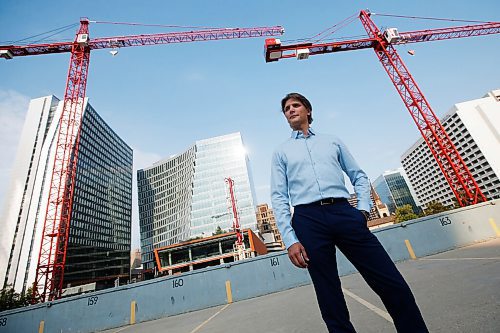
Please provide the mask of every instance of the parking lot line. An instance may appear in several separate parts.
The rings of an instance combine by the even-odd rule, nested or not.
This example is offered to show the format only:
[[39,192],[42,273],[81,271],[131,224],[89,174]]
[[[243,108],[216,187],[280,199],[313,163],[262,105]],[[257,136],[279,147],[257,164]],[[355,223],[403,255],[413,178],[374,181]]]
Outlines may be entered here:
[[451,261],[470,260],[500,260],[500,257],[496,257],[486,258],[476,257],[478,258],[420,258],[417,260],[421,261],[425,260],[426,261]]
[[347,295],[366,307],[378,315],[390,322],[393,323],[393,321],[389,314],[385,311],[381,309],[367,301],[353,293],[348,290],[344,288],[342,288],[343,292]]
[[189,333],[194,333],[198,331],[211,320],[214,318],[227,308],[230,304],[226,304],[224,307],[217,312],[202,323]]

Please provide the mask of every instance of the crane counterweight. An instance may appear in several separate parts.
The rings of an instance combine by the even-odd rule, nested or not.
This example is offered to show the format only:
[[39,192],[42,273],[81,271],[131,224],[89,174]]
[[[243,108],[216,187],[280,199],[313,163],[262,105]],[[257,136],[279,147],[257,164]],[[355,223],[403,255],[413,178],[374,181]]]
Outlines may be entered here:
[[0,57],[2,58],[9,59],[13,59],[13,55],[11,51],[9,50],[0,50]]

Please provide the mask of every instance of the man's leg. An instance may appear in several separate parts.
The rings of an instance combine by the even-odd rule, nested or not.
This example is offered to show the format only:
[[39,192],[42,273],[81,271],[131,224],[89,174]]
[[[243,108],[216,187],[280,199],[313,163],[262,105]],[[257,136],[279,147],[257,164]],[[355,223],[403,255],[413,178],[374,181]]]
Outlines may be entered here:
[[294,212],[293,223],[293,227],[298,238],[304,247],[309,258],[308,268],[315,290],[318,302],[322,316],[328,328],[329,332],[349,333],[356,332],[350,321],[349,314],[342,290],[338,273],[334,246],[328,224],[325,221],[321,207],[312,207],[296,207]]
[[[422,316],[409,287],[391,259],[376,237],[369,231],[363,214],[354,208],[346,205],[343,209],[342,217],[336,225],[337,229],[335,241],[337,246],[351,263],[355,266],[369,285],[381,298],[383,303],[393,319],[398,332],[411,333],[417,333],[428,332]],[[339,212],[337,208],[330,218],[339,218]]]

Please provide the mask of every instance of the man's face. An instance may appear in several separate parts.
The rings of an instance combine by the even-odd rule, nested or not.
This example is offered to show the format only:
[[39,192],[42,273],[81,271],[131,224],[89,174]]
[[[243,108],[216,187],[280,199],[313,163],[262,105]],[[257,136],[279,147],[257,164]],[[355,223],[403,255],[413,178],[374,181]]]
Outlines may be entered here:
[[308,119],[308,115],[310,115],[310,111],[306,109],[306,108],[298,99],[291,98],[286,101],[284,109],[284,114],[288,122],[293,130],[303,130],[309,126]]

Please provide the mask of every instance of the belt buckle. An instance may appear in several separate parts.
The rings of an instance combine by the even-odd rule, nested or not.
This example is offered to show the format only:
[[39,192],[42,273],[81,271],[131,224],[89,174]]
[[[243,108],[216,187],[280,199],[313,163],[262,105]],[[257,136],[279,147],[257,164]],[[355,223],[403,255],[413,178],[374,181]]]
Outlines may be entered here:
[[326,205],[332,204],[334,202],[332,202],[330,198],[330,200],[326,199],[322,200],[320,200],[320,204],[321,206]]

